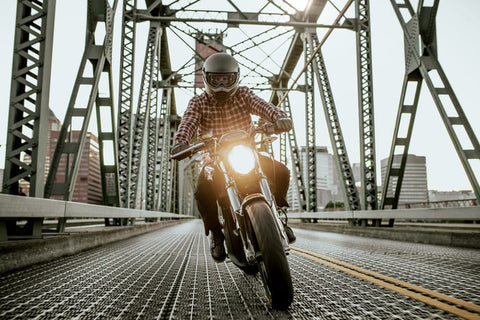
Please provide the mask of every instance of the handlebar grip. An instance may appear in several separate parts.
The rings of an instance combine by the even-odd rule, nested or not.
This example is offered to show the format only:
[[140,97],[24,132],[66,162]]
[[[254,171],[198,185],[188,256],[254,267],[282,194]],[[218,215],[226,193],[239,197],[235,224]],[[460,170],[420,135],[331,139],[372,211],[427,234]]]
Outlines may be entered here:
[[205,144],[204,142],[200,142],[202,143],[195,144],[177,153],[170,156],[170,160],[171,159],[179,161],[191,156],[205,146]]

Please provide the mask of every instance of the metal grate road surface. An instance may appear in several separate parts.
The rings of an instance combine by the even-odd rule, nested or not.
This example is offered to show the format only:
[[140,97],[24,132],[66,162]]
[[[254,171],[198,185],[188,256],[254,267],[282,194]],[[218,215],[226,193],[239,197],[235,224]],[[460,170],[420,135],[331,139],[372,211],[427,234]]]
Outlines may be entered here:
[[[215,264],[210,256],[208,240],[204,235],[200,220],[185,223],[53,261],[0,275],[0,319],[427,319],[458,319],[456,315],[369,282],[295,253],[289,255],[295,290],[295,301],[287,311],[281,312],[270,309],[259,277],[245,275],[230,263]],[[427,287],[433,283],[446,294],[453,293],[457,298],[479,303],[479,251],[459,251],[469,256],[470,263],[462,259],[463,267],[459,269],[458,258],[453,260],[444,254],[434,253],[443,247],[429,246],[410,247],[399,242],[365,239],[327,233],[297,230],[298,241],[296,247],[328,255],[350,263]],[[450,266],[454,267],[453,280],[462,280],[463,284],[449,284],[448,271]],[[441,278],[425,270],[430,265],[434,274],[443,269]],[[429,247],[432,253],[425,255]]]

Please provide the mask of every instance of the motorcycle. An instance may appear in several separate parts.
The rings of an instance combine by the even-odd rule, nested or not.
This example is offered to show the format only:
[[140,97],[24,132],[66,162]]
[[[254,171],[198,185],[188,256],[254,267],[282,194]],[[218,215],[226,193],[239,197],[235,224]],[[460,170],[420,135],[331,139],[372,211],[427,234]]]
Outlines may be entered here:
[[266,123],[261,126],[254,127],[248,132],[239,130],[226,133],[219,137],[209,137],[170,157],[178,161],[196,155],[196,161],[206,161],[205,170],[208,179],[213,179],[214,174],[222,175],[222,192],[218,197],[219,209],[219,220],[223,227],[228,258],[238,267],[246,273],[254,275],[260,273],[266,294],[273,308],[283,310],[287,309],[293,300],[293,289],[291,276],[287,258],[289,251],[288,239],[273,195],[259,161],[259,152],[256,147],[260,142],[255,141],[256,134],[262,134],[264,143],[271,143],[277,138],[271,135],[278,133],[273,124]]

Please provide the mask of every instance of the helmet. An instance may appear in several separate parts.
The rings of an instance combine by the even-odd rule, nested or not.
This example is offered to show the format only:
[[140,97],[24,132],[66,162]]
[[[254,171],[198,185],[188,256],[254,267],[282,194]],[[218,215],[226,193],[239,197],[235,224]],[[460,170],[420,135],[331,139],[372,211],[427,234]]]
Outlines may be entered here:
[[238,88],[240,71],[238,62],[230,55],[226,53],[215,53],[207,58],[204,63],[202,70],[203,78],[207,93],[219,101],[224,101],[233,96]]

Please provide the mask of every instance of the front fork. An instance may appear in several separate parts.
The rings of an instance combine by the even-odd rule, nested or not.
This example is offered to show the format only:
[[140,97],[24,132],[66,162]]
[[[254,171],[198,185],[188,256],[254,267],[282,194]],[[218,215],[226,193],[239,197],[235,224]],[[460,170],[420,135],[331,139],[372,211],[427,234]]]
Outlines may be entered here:
[[[290,249],[285,231],[277,209],[275,200],[271,191],[267,180],[260,167],[259,169],[261,194],[258,194],[251,197],[247,197],[240,203],[236,186],[234,181],[227,173],[224,163],[220,161],[219,166],[225,178],[227,194],[233,213],[233,219],[235,223],[236,231],[241,235],[246,257],[249,262],[252,262],[256,260],[256,253],[252,243],[246,232],[245,228],[242,228],[239,221],[245,217],[244,210],[246,204],[254,198],[258,198],[260,197],[266,201],[272,212],[277,229],[280,235],[280,238],[285,251],[288,255]],[[257,156],[257,163],[259,163],[257,154],[254,155]]]
[[285,250],[288,253],[290,249],[288,242],[288,239],[285,232],[283,223],[280,218],[279,212],[278,212],[275,200],[271,192],[267,179],[263,175],[260,182],[262,193],[265,197],[270,208],[273,214],[275,223],[280,234],[282,243]]

